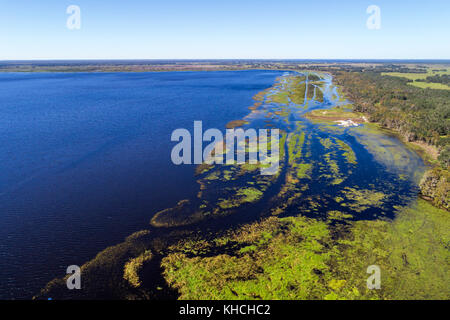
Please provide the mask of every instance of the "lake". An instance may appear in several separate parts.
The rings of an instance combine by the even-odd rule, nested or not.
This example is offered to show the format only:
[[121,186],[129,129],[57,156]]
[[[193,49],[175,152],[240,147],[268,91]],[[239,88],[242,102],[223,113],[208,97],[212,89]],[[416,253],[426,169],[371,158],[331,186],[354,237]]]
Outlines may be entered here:
[[29,298],[55,276],[64,275],[66,267],[71,264],[82,264],[106,247],[121,241],[124,237],[148,224],[152,213],[173,205],[182,197],[188,197],[195,193],[193,174],[194,168],[190,166],[173,166],[170,160],[170,151],[174,144],[170,140],[171,132],[177,128],[192,128],[194,120],[202,120],[205,126],[223,128],[229,120],[238,119],[246,115],[254,94],[271,86],[281,72],[245,71],[241,72],[214,72],[77,74],[33,73],[0,74],[0,262],[0,298]]
[[[269,89],[278,81],[286,81],[295,73],[276,71],[226,71],[218,72],[102,73],[0,73],[0,262],[0,299],[31,298],[51,279],[64,276],[67,266],[83,264],[104,248],[118,243],[133,232],[147,227],[155,212],[174,207],[181,199],[198,199],[199,182],[206,185],[204,195],[196,205],[207,206],[223,196],[225,187],[260,182],[256,176],[246,176],[245,180],[220,178],[235,175],[224,167],[216,168],[216,179],[195,176],[195,166],[174,166],[170,157],[174,143],[169,140],[174,129],[181,128],[192,130],[194,121],[201,120],[204,128],[224,128],[229,121],[245,118],[249,123],[243,128],[275,126],[283,130],[287,143],[296,137],[305,143],[295,165],[286,163],[276,181],[262,181],[266,192],[260,205],[250,210],[245,219],[236,219],[236,223],[256,219],[259,213],[286,202],[281,215],[302,214],[321,219],[338,210],[347,212],[347,219],[362,219],[393,218],[394,206],[407,203],[417,195],[417,177],[424,167],[422,160],[392,135],[370,128],[365,124],[350,128],[338,127],[336,123],[325,125],[306,119],[305,114],[314,110],[346,105],[329,76],[323,75],[316,81],[303,80],[306,85],[304,101],[300,104],[276,95],[280,87]],[[296,169],[295,188],[287,191],[299,195],[298,200],[281,194],[285,180]],[[258,112],[247,109],[255,103],[253,96],[266,90]],[[347,204],[358,198],[371,198],[362,208]],[[293,151],[287,147],[286,153]]]

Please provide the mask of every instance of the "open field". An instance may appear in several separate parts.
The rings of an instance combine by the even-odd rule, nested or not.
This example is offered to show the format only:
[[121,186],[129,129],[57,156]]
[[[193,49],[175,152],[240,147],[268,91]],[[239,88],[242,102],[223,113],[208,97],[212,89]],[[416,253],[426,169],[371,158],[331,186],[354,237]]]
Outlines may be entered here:
[[425,80],[427,77],[439,75],[450,75],[450,69],[435,69],[428,67],[427,73],[411,73],[389,72],[385,72],[381,74],[384,76],[401,77],[414,81],[408,84],[424,89],[427,88],[433,89],[450,90],[450,86],[440,83],[427,82],[419,81],[417,80]]

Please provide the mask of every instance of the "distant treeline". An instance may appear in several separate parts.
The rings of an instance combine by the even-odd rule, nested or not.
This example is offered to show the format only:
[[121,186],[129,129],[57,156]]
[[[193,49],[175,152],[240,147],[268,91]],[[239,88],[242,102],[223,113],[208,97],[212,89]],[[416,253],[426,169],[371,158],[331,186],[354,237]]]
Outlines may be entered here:
[[416,81],[431,83],[440,83],[448,85],[450,85],[450,75],[448,74],[444,74],[442,75],[438,75],[430,76],[425,79],[419,79]]
[[402,65],[390,64],[367,65],[365,64],[335,64],[331,65],[316,65],[308,66],[308,70],[326,71],[325,72],[336,70],[348,72],[376,72],[380,73],[385,72],[410,73],[414,73],[421,74],[427,73],[426,67],[419,66],[415,67]]

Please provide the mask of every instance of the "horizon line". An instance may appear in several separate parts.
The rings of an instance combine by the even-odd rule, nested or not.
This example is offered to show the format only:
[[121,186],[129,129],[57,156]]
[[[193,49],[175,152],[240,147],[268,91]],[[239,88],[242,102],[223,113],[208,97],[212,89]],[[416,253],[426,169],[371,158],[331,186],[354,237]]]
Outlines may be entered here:
[[91,58],[78,58],[76,59],[70,58],[71,59],[61,58],[41,59],[0,59],[0,62],[36,62],[34,61],[43,62],[63,62],[68,61],[72,62],[85,61],[234,61],[238,60],[245,61],[443,61],[450,62],[450,58],[378,58],[308,58]]

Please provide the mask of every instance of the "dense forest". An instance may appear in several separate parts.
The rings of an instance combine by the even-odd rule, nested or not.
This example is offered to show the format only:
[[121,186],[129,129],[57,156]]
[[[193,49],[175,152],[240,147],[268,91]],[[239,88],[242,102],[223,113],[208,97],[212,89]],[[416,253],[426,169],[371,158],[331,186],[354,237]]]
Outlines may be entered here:
[[418,79],[416,80],[420,82],[435,83],[440,83],[449,85],[450,83],[450,75],[446,74],[442,74],[444,75],[438,75],[428,76],[427,78],[423,79]]
[[439,151],[438,162],[433,170],[427,173],[421,185],[423,194],[434,200],[434,204],[448,209],[450,200],[450,181],[449,177],[450,155],[450,90],[423,89],[408,85],[409,80],[399,77],[382,76],[380,72],[354,72],[340,71],[335,74],[337,82],[341,85],[347,96],[354,104],[354,109],[368,114],[371,121],[376,122],[387,128],[393,129],[400,133],[406,141],[420,141],[436,147]]

